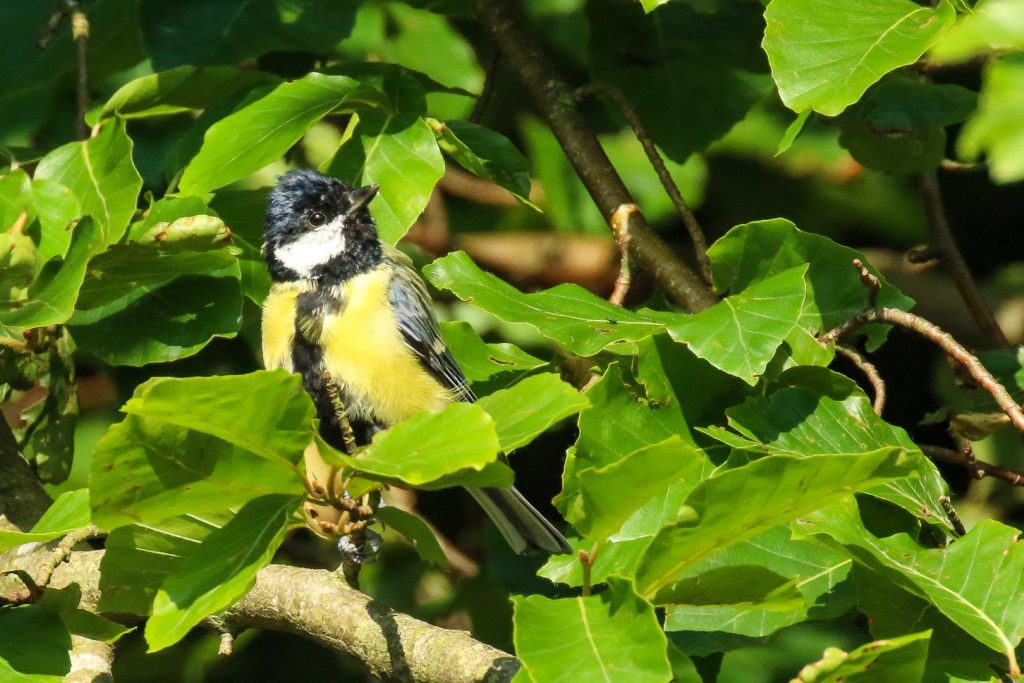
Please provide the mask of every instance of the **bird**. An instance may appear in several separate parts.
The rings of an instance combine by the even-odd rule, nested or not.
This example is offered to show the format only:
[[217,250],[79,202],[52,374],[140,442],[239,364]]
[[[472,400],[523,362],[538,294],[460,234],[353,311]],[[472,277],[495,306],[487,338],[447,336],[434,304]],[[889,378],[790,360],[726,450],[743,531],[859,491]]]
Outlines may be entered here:
[[[313,400],[320,422],[321,436],[331,445],[344,451],[341,430],[331,391],[340,398],[358,446],[368,444],[374,435],[423,410],[438,410],[455,401],[474,402],[476,398],[463,372],[443,341],[427,287],[406,256],[380,238],[367,206],[380,190],[377,185],[357,187],[308,168],[284,173],[268,195],[264,227],[263,253],[272,283],[262,311],[262,346],[265,366],[301,373],[303,387]],[[537,552],[564,554],[572,551],[562,534],[514,488],[467,488],[516,553]]]

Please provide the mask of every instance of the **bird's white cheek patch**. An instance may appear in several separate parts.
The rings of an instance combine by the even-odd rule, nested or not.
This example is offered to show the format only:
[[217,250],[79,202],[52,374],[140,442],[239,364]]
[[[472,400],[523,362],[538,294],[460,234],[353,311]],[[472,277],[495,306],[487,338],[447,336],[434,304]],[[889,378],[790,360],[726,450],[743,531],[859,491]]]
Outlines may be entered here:
[[291,270],[304,277],[308,277],[315,268],[328,262],[342,253],[345,247],[345,240],[341,227],[340,218],[322,227],[302,235],[290,243],[277,249],[276,256],[281,263]]

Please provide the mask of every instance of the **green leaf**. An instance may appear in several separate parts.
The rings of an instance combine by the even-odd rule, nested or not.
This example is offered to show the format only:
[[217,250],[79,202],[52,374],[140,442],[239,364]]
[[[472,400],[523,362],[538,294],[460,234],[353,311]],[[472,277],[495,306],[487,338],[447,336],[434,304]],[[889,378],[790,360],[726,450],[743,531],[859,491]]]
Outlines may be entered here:
[[67,255],[61,261],[55,260],[47,264],[28,290],[29,301],[11,308],[0,308],[0,328],[7,336],[16,337],[20,334],[17,330],[63,323],[71,317],[78,294],[84,280],[88,261],[98,246],[100,232],[94,219],[86,218],[79,222],[75,229]]
[[[892,447],[865,453],[800,457],[771,456],[760,459],[738,468],[721,471],[698,485],[685,501],[690,513],[664,526],[644,553],[637,571],[637,586],[641,594],[653,597],[661,590],[677,580],[683,571],[711,553],[856,492],[876,486],[890,480],[912,475],[916,470],[908,464],[904,449]],[[738,508],[735,501],[743,501],[743,506]]]
[[806,665],[793,680],[794,683],[867,683],[874,681],[920,681],[923,675],[929,647],[930,632],[926,631],[897,638],[868,643],[850,652],[846,652],[834,647],[827,648],[819,661]]
[[232,244],[241,249],[242,252],[238,259],[241,277],[240,282],[242,293],[260,306],[269,292],[271,281],[261,250],[263,239],[263,224],[266,207],[267,190],[222,190],[217,192],[209,206],[219,214],[232,231]]
[[430,525],[419,516],[392,506],[378,508],[374,515],[377,520],[386,526],[394,529],[407,539],[424,561],[442,568],[448,568],[448,561]]
[[[793,268],[807,265],[808,269],[805,279],[808,289],[807,301],[801,326],[812,333],[828,330],[845,321],[867,306],[867,292],[852,264],[853,258],[859,258],[882,282],[877,305],[909,309],[914,301],[903,295],[873,268],[860,252],[840,245],[825,237],[801,231],[787,219],[772,219],[737,225],[709,248],[716,289],[721,292],[739,292],[759,281]],[[882,338],[875,334],[875,338],[879,344]]]
[[424,488],[441,488],[455,484],[474,485],[509,486],[512,482],[512,470],[496,460],[500,448],[494,420],[477,404],[454,403],[439,411],[424,411],[374,436],[371,445],[354,457],[343,456],[343,461],[359,472]]
[[[913,454],[918,464],[918,477],[890,482],[869,492],[949,530],[953,529],[938,500],[947,492],[946,484],[934,464],[924,457],[906,432],[885,422],[874,413],[870,402],[858,388],[848,389],[839,396],[823,396],[814,391],[799,387],[780,389],[767,398],[755,397],[727,411],[730,426],[755,443],[743,446],[741,442],[733,442],[734,446],[749,450],[752,446],[762,452],[803,456],[827,453],[852,453],[898,446]],[[821,370],[802,374],[830,377],[833,373]]]
[[566,683],[578,681],[601,681],[662,682],[670,679],[671,671],[666,651],[667,643],[651,605],[636,594],[628,581],[611,578],[608,589],[597,596],[553,599],[537,595],[512,598],[514,609],[514,639],[517,652],[528,680],[549,683]]
[[592,356],[607,347],[645,338],[663,329],[662,324],[652,319],[611,304],[577,285],[565,284],[540,292],[524,294],[494,275],[483,272],[464,252],[458,251],[437,259],[423,270],[435,287],[451,291],[461,299],[472,302],[505,322],[524,322],[534,327],[543,335],[579,355]]
[[767,278],[697,314],[686,316],[671,316],[680,321],[668,323],[668,333],[674,340],[687,344],[695,354],[725,372],[738,377],[752,386],[756,384],[779,347],[799,323],[806,296],[805,267],[797,267]]
[[844,124],[860,124],[881,133],[920,131],[936,127],[943,127],[962,122],[972,113],[977,104],[977,93],[958,85],[929,83],[900,75],[893,75],[883,79],[868,90],[858,103],[847,109],[839,120]]
[[571,386],[552,373],[545,373],[526,378],[510,388],[501,390],[479,399],[477,404],[494,419],[501,450],[507,453],[528,443],[559,421],[584,409],[589,405],[587,399]]
[[1012,667],[1017,667],[1015,649],[1024,635],[1024,612],[1007,607],[1015,604],[1020,592],[1019,587],[1024,571],[1024,549],[1018,544],[1020,531],[993,520],[983,520],[964,536],[939,549],[923,548],[904,533],[879,540],[865,529],[853,501],[847,501],[810,516],[801,525],[802,534],[826,534],[841,544],[865,553],[898,576],[905,587],[930,602],[951,620],[976,639],[1005,656]]
[[35,178],[53,180],[68,188],[79,200],[82,212],[92,216],[99,226],[98,243],[104,247],[120,239],[136,209],[137,198],[142,187],[142,179],[132,161],[133,143],[126,133],[124,121],[107,121],[97,135],[85,141],[69,143],[52,151],[40,161],[35,174]]
[[270,52],[286,52],[309,51],[330,55],[342,39],[349,35],[354,23],[357,5],[319,0],[302,3],[291,0],[184,0],[171,7],[157,0],[141,0],[140,22],[148,53],[157,69],[162,69],[183,64],[203,65],[233,63]]
[[802,131],[813,112],[809,109],[806,109],[797,115],[796,119],[787,127],[782,138],[781,138],[774,156],[778,156],[789,150],[793,143]]
[[281,84],[215,123],[206,132],[202,147],[185,169],[179,185],[180,193],[192,195],[200,195],[244,177],[280,157],[317,121],[340,106],[359,91],[359,83],[345,76],[311,73],[300,79]]
[[932,128],[908,132],[899,131],[895,132],[879,133],[869,128],[856,126],[844,130],[840,136],[839,142],[855,159],[866,167],[886,172],[911,174],[937,168],[945,156],[946,142],[946,134],[944,128]]
[[54,180],[36,177],[32,182],[32,198],[39,225],[38,252],[40,261],[44,263],[54,257],[65,257],[71,242],[73,221],[82,215],[79,201],[69,188]]
[[61,494],[47,510],[29,532],[22,532],[0,529],[0,551],[29,542],[43,542],[59,538],[74,530],[86,526],[90,523],[89,494],[88,489],[79,489]]
[[120,300],[85,311],[78,311],[68,325],[78,346],[112,365],[140,366],[150,363],[172,361],[195,354],[216,337],[233,337],[240,327],[242,302],[237,274],[233,277],[184,276],[152,291],[140,289],[141,299],[131,294],[128,301]]
[[971,11],[959,17],[955,26],[930,51],[928,58],[940,62],[954,62],[963,61],[981,54],[1018,51],[1024,50],[1024,0],[987,0],[977,4]]
[[635,451],[604,467],[579,470],[576,474],[580,495],[574,508],[568,518],[575,528],[592,542],[600,541],[619,530],[630,517],[654,496],[663,495],[667,488],[674,483],[685,480],[692,485],[699,481],[706,464],[706,456],[692,445],[684,443],[677,436],[664,441]]
[[37,604],[45,610],[57,615],[71,634],[85,637],[97,641],[111,643],[117,640],[123,635],[133,630],[134,627],[122,625],[109,620],[94,612],[79,608],[82,597],[82,591],[78,584],[74,583],[62,589],[48,587]]
[[946,0],[933,9],[919,5],[909,0],[772,0],[765,12],[766,27],[763,44],[782,100],[790,109],[799,112],[809,108],[828,116],[836,115],[858,100],[870,86],[895,68],[913,63],[936,42],[955,19],[955,11]]
[[462,321],[446,321],[440,323],[440,331],[445,343],[465,375],[470,382],[480,382],[502,372],[527,372],[548,364],[509,343],[485,343],[470,325]]
[[114,529],[105,541],[105,551],[100,566],[100,599],[97,608],[104,612],[129,613],[144,616],[150,614],[154,597],[166,577],[177,572],[187,558],[194,553],[203,539],[213,531],[222,527],[235,514],[225,510],[213,510],[201,515],[189,514],[152,523],[120,526]]
[[0,608],[0,680],[31,683],[59,683],[70,670],[71,637],[59,616],[48,611],[37,605]]
[[96,446],[92,458],[91,501],[94,523],[105,529],[138,522],[151,523],[188,513],[200,515],[242,504],[253,498],[273,493],[295,493],[302,490],[302,482],[294,468],[260,456],[215,437],[153,419],[129,415],[121,422],[112,426]]
[[136,78],[118,89],[107,101],[99,112],[99,117],[106,118],[114,116],[124,119],[132,119],[173,114],[206,108],[213,103],[233,93],[278,80],[273,74],[218,65],[207,67],[183,66]]
[[530,188],[529,163],[519,150],[504,136],[494,131],[469,121],[451,120],[443,123],[434,119],[426,119],[427,123],[434,132],[441,150],[450,156],[463,168],[477,176],[496,183],[524,203],[533,206],[529,200]]
[[[837,616],[849,610],[857,596],[847,579],[853,564],[851,557],[843,550],[812,539],[791,540],[788,525],[779,525],[757,536],[732,545],[698,563],[683,574],[680,580],[671,587],[668,598],[672,603],[666,614],[666,630],[739,634],[750,637],[764,637],[783,627],[810,618],[819,619]],[[759,583],[755,569],[770,572],[775,579],[765,575]],[[686,648],[692,654],[708,654]],[[748,581],[740,578],[748,573]]]
[[[125,413],[212,435],[266,458],[286,464],[296,464],[313,438],[309,427],[316,412],[304,389],[299,375],[281,370],[252,372],[247,375],[180,378],[154,378],[140,385],[133,396],[121,409]],[[252,397],[260,397],[258,402],[253,402]]]
[[300,501],[299,496],[269,495],[249,501],[231,521],[208,535],[175,573],[165,579],[154,599],[152,613],[146,625],[145,636],[151,652],[165,648],[177,642],[205,617],[226,608],[247,592],[255,582],[256,573],[271,561],[277,548],[283,540],[290,514],[296,510]]
[[393,113],[366,112],[359,114],[354,133],[327,164],[325,172],[357,186],[377,184],[381,189],[368,206],[381,238],[390,243],[396,243],[424,210],[436,184],[444,174],[444,163],[434,133],[423,119],[416,115],[401,112]]
[[763,53],[757,48],[763,26],[759,4],[718,3],[714,12],[701,12],[683,2],[670,2],[647,15],[638,3],[613,0],[591,0],[586,6],[590,32],[588,49],[593,79],[613,85],[624,94],[637,113],[647,132],[669,158],[681,163],[692,153],[700,151],[729,131],[771,88]]
[[964,158],[973,159],[984,153],[993,179],[1000,183],[1008,183],[1017,181],[1024,177],[1024,123],[1020,117],[1013,115],[1024,107],[1024,59],[1010,57],[990,62],[985,68],[978,111],[964,127],[957,145],[958,153]]

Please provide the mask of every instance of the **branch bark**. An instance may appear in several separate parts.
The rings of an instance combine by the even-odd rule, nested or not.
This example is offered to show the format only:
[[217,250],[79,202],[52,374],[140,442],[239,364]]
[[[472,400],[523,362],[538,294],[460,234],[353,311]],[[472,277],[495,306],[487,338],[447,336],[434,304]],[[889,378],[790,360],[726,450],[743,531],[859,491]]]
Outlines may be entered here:
[[[388,680],[458,683],[474,681],[499,682],[509,681],[519,668],[518,659],[478,641],[465,632],[440,628],[388,609],[347,585],[340,575],[333,572],[270,564],[261,570],[251,591],[231,608],[207,620],[207,625],[234,633],[250,628],[261,628],[292,633],[308,638],[332,650],[345,653],[362,660],[377,677]],[[99,568],[104,551],[74,552],[70,558],[55,569],[49,586],[59,589],[77,583],[82,591],[82,608],[94,610],[99,593]],[[49,552],[35,552],[19,555],[7,555],[5,559],[34,575],[49,556]],[[16,576],[0,576],[0,594],[23,588]]]
[[[594,132],[576,106],[572,89],[555,71],[549,59],[526,29],[526,21],[520,9],[510,0],[476,0],[476,7],[481,24],[525,85],[538,109],[547,122],[594,201],[609,223],[620,207],[635,203],[601,146]],[[629,232],[631,236],[630,252],[638,266],[648,271],[673,299],[688,310],[696,312],[712,305],[718,300],[697,273],[683,262],[650,227],[640,211],[631,213]]]

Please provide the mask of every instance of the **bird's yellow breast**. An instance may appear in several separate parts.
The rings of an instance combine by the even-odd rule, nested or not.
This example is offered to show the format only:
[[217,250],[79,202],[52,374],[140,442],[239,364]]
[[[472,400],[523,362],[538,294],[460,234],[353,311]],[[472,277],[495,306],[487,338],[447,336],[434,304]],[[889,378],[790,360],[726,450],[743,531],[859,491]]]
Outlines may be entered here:
[[[334,313],[327,313],[323,319],[317,342],[322,349],[325,368],[343,390],[347,410],[351,416],[366,419],[389,426],[425,409],[439,409],[451,400],[449,391],[442,386],[405,345],[388,299],[388,290],[393,271],[389,268],[380,268],[349,279],[336,290],[341,303]],[[285,367],[293,370],[291,357],[298,297],[303,288],[293,286],[275,287],[264,306],[263,333],[264,360],[267,367]]]
[[438,409],[450,400],[449,393],[405,346],[388,299],[388,291],[392,273],[390,269],[382,268],[352,278],[343,285],[344,304],[339,313],[325,317],[322,335],[325,365],[332,376],[342,383],[352,405],[348,408],[389,426],[427,408]]

